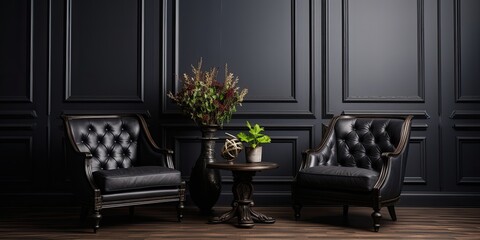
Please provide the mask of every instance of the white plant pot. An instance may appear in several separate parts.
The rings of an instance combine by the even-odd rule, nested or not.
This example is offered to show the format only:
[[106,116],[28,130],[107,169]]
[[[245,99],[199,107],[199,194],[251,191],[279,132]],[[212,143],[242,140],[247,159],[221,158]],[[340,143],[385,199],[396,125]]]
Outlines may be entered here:
[[246,158],[246,162],[251,163],[256,163],[261,162],[262,158],[262,146],[258,146],[255,148],[247,147],[245,148]]

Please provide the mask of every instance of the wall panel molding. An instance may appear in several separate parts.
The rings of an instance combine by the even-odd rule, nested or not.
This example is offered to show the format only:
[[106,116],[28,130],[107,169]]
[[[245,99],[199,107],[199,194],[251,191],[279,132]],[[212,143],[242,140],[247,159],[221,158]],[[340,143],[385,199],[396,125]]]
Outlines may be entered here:
[[143,110],[123,109],[116,110],[110,109],[97,109],[93,110],[65,110],[59,115],[76,115],[95,114],[99,115],[116,114],[138,114],[143,116],[144,117],[149,118],[151,117],[151,113],[147,110]]
[[[297,117],[310,119],[315,118],[315,102],[314,98],[315,92],[315,80],[313,74],[312,66],[309,67],[308,82],[298,83],[306,80],[297,76],[299,65],[297,60],[300,56],[297,49],[303,46],[299,43],[298,20],[300,15],[298,11],[299,0],[287,0],[290,6],[290,14],[289,18],[290,26],[290,43],[288,47],[290,50],[290,65],[291,69],[288,96],[268,96],[269,91],[265,91],[264,95],[251,98],[247,95],[242,108],[234,114],[235,117],[242,118],[262,117],[283,118],[288,118]],[[163,50],[167,53],[169,52],[168,47],[172,46],[174,49],[171,54],[171,59],[166,58],[161,67],[164,71],[162,82],[163,88],[161,89],[162,101],[160,110],[162,115],[181,115],[180,111],[166,95],[169,92],[177,93],[180,89],[179,78],[184,74],[180,72],[179,60],[180,54],[180,21],[179,17],[182,13],[180,7],[180,1],[177,0],[172,3],[164,3],[163,7],[164,11],[171,9],[171,11],[175,13],[172,19],[164,18],[163,31],[162,29]],[[314,23],[314,11],[309,9],[308,23],[309,45],[311,47],[313,39]],[[175,36],[172,44],[166,44],[170,40],[167,36],[170,32],[168,28],[169,24],[174,26],[171,35]],[[308,98],[306,101],[299,99],[299,92],[303,94],[308,92]],[[313,53],[310,51],[308,59],[310,65],[313,60]],[[309,0],[308,5],[312,7],[314,0]],[[279,105],[286,106],[279,110],[275,109]],[[300,89],[303,84],[309,89]],[[172,67],[165,62],[172,61]],[[171,77],[167,72],[172,71]],[[270,79],[270,81],[275,81],[275,79]]]
[[424,22],[423,18],[424,6],[424,0],[417,0],[417,59],[418,63],[417,66],[418,70],[417,83],[417,89],[418,91],[416,96],[353,96],[350,92],[350,80],[349,67],[350,63],[349,46],[349,0],[342,0],[343,30],[343,52],[342,69],[343,75],[342,79],[343,83],[343,102],[373,102],[377,103],[406,102],[425,102],[425,79],[424,34]]
[[429,114],[428,114],[426,110],[344,110],[341,115],[387,115],[396,116],[413,115],[415,119],[429,119],[431,118]]
[[[18,157],[8,156],[8,152],[3,158],[3,160],[7,161],[19,162],[16,167],[19,169],[9,169],[10,173],[14,172],[16,176],[8,176],[0,175],[0,182],[7,183],[29,183],[33,181],[33,168],[34,170],[33,161],[33,136],[0,136],[0,144],[15,144],[24,145],[26,152],[20,152],[26,155],[26,159],[21,159]],[[11,164],[3,163],[1,164],[3,165],[2,169],[4,169]],[[22,163],[18,161],[23,161]]]
[[480,119],[480,111],[474,110],[455,110],[449,115],[450,119]]
[[413,184],[417,185],[415,184],[427,185],[427,164],[426,143],[426,137],[410,137],[410,146],[413,144],[419,144],[420,148],[420,155],[419,164],[420,174],[419,176],[415,176],[405,177],[404,183],[409,185]]
[[[0,103],[33,103],[33,94],[34,72],[33,68],[34,44],[35,39],[34,32],[34,0],[28,0],[27,8],[25,12],[27,15],[26,39],[28,47],[27,50],[27,64],[25,67],[26,75],[25,73],[27,82],[26,83],[25,95],[11,96],[0,96]],[[11,81],[11,79],[0,79],[3,80]]]
[[13,119],[34,119],[38,117],[37,112],[34,110],[7,110],[3,111],[0,111],[0,118]]
[[477,131],[480,130],[480,124],[463,124],[455,123],[453,126],[454,129],[462,131],[475,130]]
[[[474,154],[478,154],[478,147],[480,147],[480,137],[472,137],[456,136],[456,154],[457,180],[457,184],[464,185],[471,184],[480,185],[480,174],[477,176],[465,176],[463,169],[468,168],[472,169],[473,166],[466,165],[464,164],[468,164],[467,159],[463,158],[464,154],[463,149],[463,145],[469,143],[478,145]],[[470,161],[477,162],[478,160],[478,155],[474,155],[477,159],[469,157]]]
[[[144,81],[145,69],[144,64],[145,48],[145,22],[145,5],[144,0],[137,0],[139,8],[137,22],[138,20],[137,42],[137,75],[136,84],[137,90],[135,96],[129,96],[95,95],[76,95],[72,93],[72,30],[72,20],[73,2],[79,0],[67,0],[66,2],[65,35],[66,45],[65,56],[65,102],[91,102],[95,103],[104,102],[131,102],[135,103],[144,101]],[[113,82],[112,85],[116,85]]]
[[[455,75],[454,79],[455,85],[455,98],[456,102],[460,103],[473,102],[477,103],[480,102],[480,95],[464,95],[462,91],[462,73],[461,75],[462,67],[462,43],[461,45],[462,37],[461,39],[462,31],[462,23],[461,19],[462,15],[461,8],[463,0],[454,0],[454,42],[455,46],[454,55]],[[478,81],[478,76],[477,75],[474,81]]]
[[35,123],[25,124],[17,123],[19,124],[0,124],[0,130],[13,131],[31,130],[34,130],[36,126],[36,124]]
[[[291,64],[290,89],[290,96],[287,96],[279,98],[273,98],[271,97],[267,98],[261,97],[253,98],[249,98],[244,100],[245,103],[298,103],[296,92],[297,80],[295,72],[296,66],[296,18],[297,17],[296,10],[296,4],[297,0],[289,0],[291,9],[290,24],[291,35],[290,38],[291,43],[290,48],[291,60],[290,58]],[[310,25],[312,25],[312,21],[310,19]]]

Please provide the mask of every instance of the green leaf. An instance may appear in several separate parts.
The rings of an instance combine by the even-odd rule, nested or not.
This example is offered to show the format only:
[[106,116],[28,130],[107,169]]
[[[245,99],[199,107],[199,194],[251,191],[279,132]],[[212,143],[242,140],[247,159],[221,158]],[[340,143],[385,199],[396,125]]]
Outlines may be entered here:
[[252,128],[250,123],[249,122],[248,120],[246,123],[248,128],[251,130]]
[[237,134],[237,136],[240,140],[240,141],[248,143],[252,148],[256,147],[260,144],[264,144],[269,143],[271,142],[271,138],[267,135],[260,133],[264,131],[264,128],[259,126],[260,125],[256,124],[252,127],[252,126],[247,120],[246,124],[249,129],[249,132],[247,133],[242,132]]

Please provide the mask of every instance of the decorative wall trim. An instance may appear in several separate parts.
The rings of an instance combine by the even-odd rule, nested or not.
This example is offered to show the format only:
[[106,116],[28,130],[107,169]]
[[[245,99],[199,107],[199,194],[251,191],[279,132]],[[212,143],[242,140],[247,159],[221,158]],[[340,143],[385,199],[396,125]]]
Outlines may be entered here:
[[[29,157],[25,160],[29,162],[25,166],[23,166],[27,168],[17,169],[23,172],[28,172],[28,176],[24,176],[27,178],[11,178],[0,176],[0,182],[7,183],[5,182],[12,183],[28,183],[32,181],[33,173],[33,169],[34,165],[32,161],[33,152],[33,137],[31,136],[0,136],[0,143],[3,142],[11,143],[12,142],[17,142],[25,144],[28,148],[27,157]],[[17,161],[20,159],[16,159],[13,161]],[[11,161],[13,160],[8,160]]]
[[454,62],[454,69],[455,95],[455,99],[457,103],[464,102],[480,102],[480,96],[465,96],[462,94],[461,83],[462,79],[461,72],[461,31],[461,4],[462,0],[455,0],[454,3]]
[[464,166],[463,167],[464,162],[462,158],[462,144],[467,143],[476,143],[480,145],[480,137],[456,137],[456,154],[457,180],[457,184],[462,185],[467,185],[473,184],[477,185],[480,184],[480,177],[464,176],[462,169]]
[[[297,99],[296,55],[297,43],[296,39],[297,35],[296,21],[297,15],[297,0],[290,0],[291,10],[290,20],[291,24],[291,85],[290,96],[283,98],[260,98],[250,99],[247,97],[243,102],[247,104],[264,103],[269,103],[273,104],[280,103],[290,103],[295,104],[300,102]],[[308,82],[309,90],[308,110],[301,110],[271,111],[267,110],[263,111],[252,111],[236,112],[233,116],[244,117],[262,117],[266,116],[270,117],[287,118],[294,117],[311,118],[315,118],[314,111],[314,89],[315,81],[311,66],[314,53],[310,51],[309,56],[310,63],[309,84]],[[171,11],[174,13],[173,19],[174,23],[174,36],[173,46],[174,50],[171,62],[173,62],[173,76],[181,76],[179,64],[179,7],[179,0],[176,0],[172,7],[175,8]],[[162,81],[163,87],[161,91],[162,96],[161,113],[164,115],[180,115],[179,109],[170,109],[168,104],[171,100],[166,96],[169,88],[167,83],[170,82],[172,92],[176,93],[179,89],[178,82],[175,77],[171,77],[164,74]],[[313,11],[310,10],[309,23],[310,46],[312,46],[314,26],[314,20]],[[164,17],[163,32],[163,45],[164,50],[168,46],[167,41],[168,25],[166,25],[168,18]],[[168,72],[168,67],[167,58],[164,58],[162,66],[164,72]],[[164,16],[168,16],[165,10],[169,8],[169,4],[164,2],[163,9]],[[310,7],[313,5],[314,0],[309,0]]]
[[30,130],[34,130],[36,126],[36,123],[33,123],[29,124],[0,124],[0,131],[4,130],[9,131],[15,131]]
[[[296,34],[297,36],[296,27],[296,4],[297,0],[290,0],[291,12],[290,10],[291,16],[290,15],[291,34],[290,38],[291,42],[290,48],[291,56],[291,61],[290,92],[290,96],[283,98],[258,98],[249,99],[247,98],[243,101],[246,103],[298,103],[296,96],[296,87],[297,83],[296,76]],[[309,24],[312,25],[311,19]]]
[[420,154],[421,158],[419,159],[420,163],[420,168],[421,174],[420,176],[406,177],[405,178],[404,183],[410,185],[416,184],[427,185],[427,171],[426,164],[427,160],[426,151],[426,137],[410,137],[410,144],[415,143],[421,144],[420,145]]
[[151,113],[147,110],[124,110],[126,109],[119,110],[105,109],[103,110],[66,110],[62,111],[61,115],[81,115],[96,114],[100,115],[119,114],[138,114],[143,116],[147,118],[151,118]]
[[[428,124],[412,124],[411,127],[412,130],[415,131],[426,131],[428,128],[429,127]],[[325,133],[328,127],[328,125],[324,123],[322,123],[322,133]],[[322,138],[323,140],[323,136],[322,134]]]
[[[401,200],[397,205],[404,207],[408,206],[411,207],[480,207],[480,194],[476,193],[441,192],[409,192],[403,191],[401,195]],[[72,203],[76,200],[74,195],[71,193],[46,192],[42,193],[24,192],[26,193],[4,193],[0,194],[3,203],[8,203],[5,205],[14,206],[31,207],[32,203],[31,199],[35,199],[34,206],[51,207],[73,207]],[[255,203],[260,204],[257,206],[290,206],[291,202],[291,191],[254,191]],[[225,188],[215,206],[223,206],[227,207],[231,203],[232,197],[232,192]],[[255,186],[255,178],[254,180],[254,188]],[[189,194],[187,190],[187,196]]]
[[35,110],[7,110],[3,111],[0,111],[0,118],[17,119],[34,119],[38,117],[38,116]]
[[400,206],[431,207],[480,207],[480,194],[476,193],[445,192],[407,192],[403,191],[401,196],[401,200],[399,203]]
[[34,69],[33,71],[34,43],[35,39],[34,32],[34,0],[30,0],[27,11],[28,13],[28,25],[27,30],[28,30],[27,34],[28,42],[28,64],[26,68],[28,72],[27,75],[28,81],[26,85],[26,95],[22,96],[0,96],[0,103],[5,102],[11,103],[15,102],[26,103],[33,103],[33,93]]
[[412,124],[411,127],[412,130],[417,131],[426,131],[428,128],[429,127],[428,124]]
[[480,124],[461,124],[455,123],[453,126],[454,129],[462,131],[475,130],[480,130]]
[[342,0],[342,7],[343,22],[342,27],[343,36],[342,40],[343,48],[343,58],[342,65],[343,79],[342,77],[343,85],[343,102],[373,102],[380,103],[403,102],[425,102],[425,82],[424,39],[424,18],[423,14],[424,8],[424,0],[417,0],[417,50],[418,72],[417,85],[418,91],[417,96],[350,96],[349,85],[349,27],[348,18],[349,14],[349,10],[348,6],[349,0]]
[[138,17],[139,29],[137,38],[139,43],[137,55],[139,59],[137,59],[138,66],[137,67],[137,96],[126,96],[122,97],[116,96],[115,97],[109,96],[90,96],[72,95],[71,58],[72,38],[71,40],[72,32],[72,4],[74,0],[67,0],[66,2],[65,35],[66,45],[65,54],[65,101],[68,102],[144,102],[144,80],[145,70],[144,66],[145,46],[145,32],[144,28],[145,14],[145,7],[144,0],[138,0],[139,10]]
[[[322,54],[321,55],[322,63],[321,67],[322,71],[322,118],[329,119],[334,117],[334,113],[330,110],[329,89],[329,34],[330,36],[329,29],[329,0],[320,2],[322,3],[321,12],[322,20],[321,29],[321,50]],[[314,47],[311,52],[315,50]]]
[[480,111],[472,110],[453,110],[449,117],[452,119],[480,119]]
[[387,115],[396,116],[409,115],[413,115],[415,119],[430,119],[430,115],[428,114],[426,110],[344,110],[341,115]]

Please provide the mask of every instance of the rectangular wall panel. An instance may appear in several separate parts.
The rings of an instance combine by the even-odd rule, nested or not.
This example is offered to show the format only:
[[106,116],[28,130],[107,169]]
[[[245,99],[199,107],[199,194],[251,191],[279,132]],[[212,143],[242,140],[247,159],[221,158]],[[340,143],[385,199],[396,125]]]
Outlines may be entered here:
[[0,169],[0,182],[19,183],[29,182],[32,181],[33,173],[32,150],[32,137],[6,136],[0,136],[0,151],[2,154],[0,161],[2,166]]
[[65,96],[67,101],[143,101],[143,71],[144,65],[143,60],[144,42],[143,31],[144,5],[142,0],[67,0],[67,43],[66,41],[67,51],[66,91]]
[[426,150],[426,137],[410,137],[408,157],[406,171],[405,180],[404,180],[406,184],[427,184],[427,174],[426,163],[427,159]]
[[478,25],[480,21],[480,1],[474,0],[456,0],[456,22],[455,26],[456,48],[456,100],[459,102],[480,102],[480,48],[480,29]]
[[33,0],[7,0],[1,2],[0,13],[0,32],[2,36],[0,40],[0,102],[33,102],[33,74],[32,70],[33,48]]
[[456,159],[457,165],[457,180],[459,184],[480,184],[480,157],[478,154],[480,147],[480,137],[457,137],[456,150],[457,155]]
[[[312,53],[309,50],[313,20],[313,16],[309,8],[313,1],[279,0],[266,0],[258,1],[252,0],[238,1],[212,0],[200,2],[191,0],[175,1],[175,37],[173,57],[173,77],[166,75],[164,92],[178,92],[182,85],[180,79],[184,73],[191,75],[191,64],[196,65],[199,59],[203,57],[204,69],[215,67],[220,67],[219,81],[223,82],[223,67],[227,62],[230,72],[239,77],[239,86],[250,90],[244,101],[243,107],[239,107],[236,115],[249,116],[303,116],[312,117],[314,113],[313,93],[314,89],[314,79],[309,68]],[[161,112],[167,114],[178,114],[178,109],[167,97]]]
[[[295,2],[290,0],[245,0],[243,1],[222,1],[221,23],[222,53],[225,62],[229,63],[232,70],[236,71],[241,77],[241,85],[250,88],[246,101],[257,101],[276,102],[295,101],[295,47]],[[274,91],[271,87],[274,82]]]
[[423,0],[357,0],[353,1],[343,0],[343,75],[344,101],[394,102],[415,101],[413,102],[424,101],[424,94],[423,31]]

